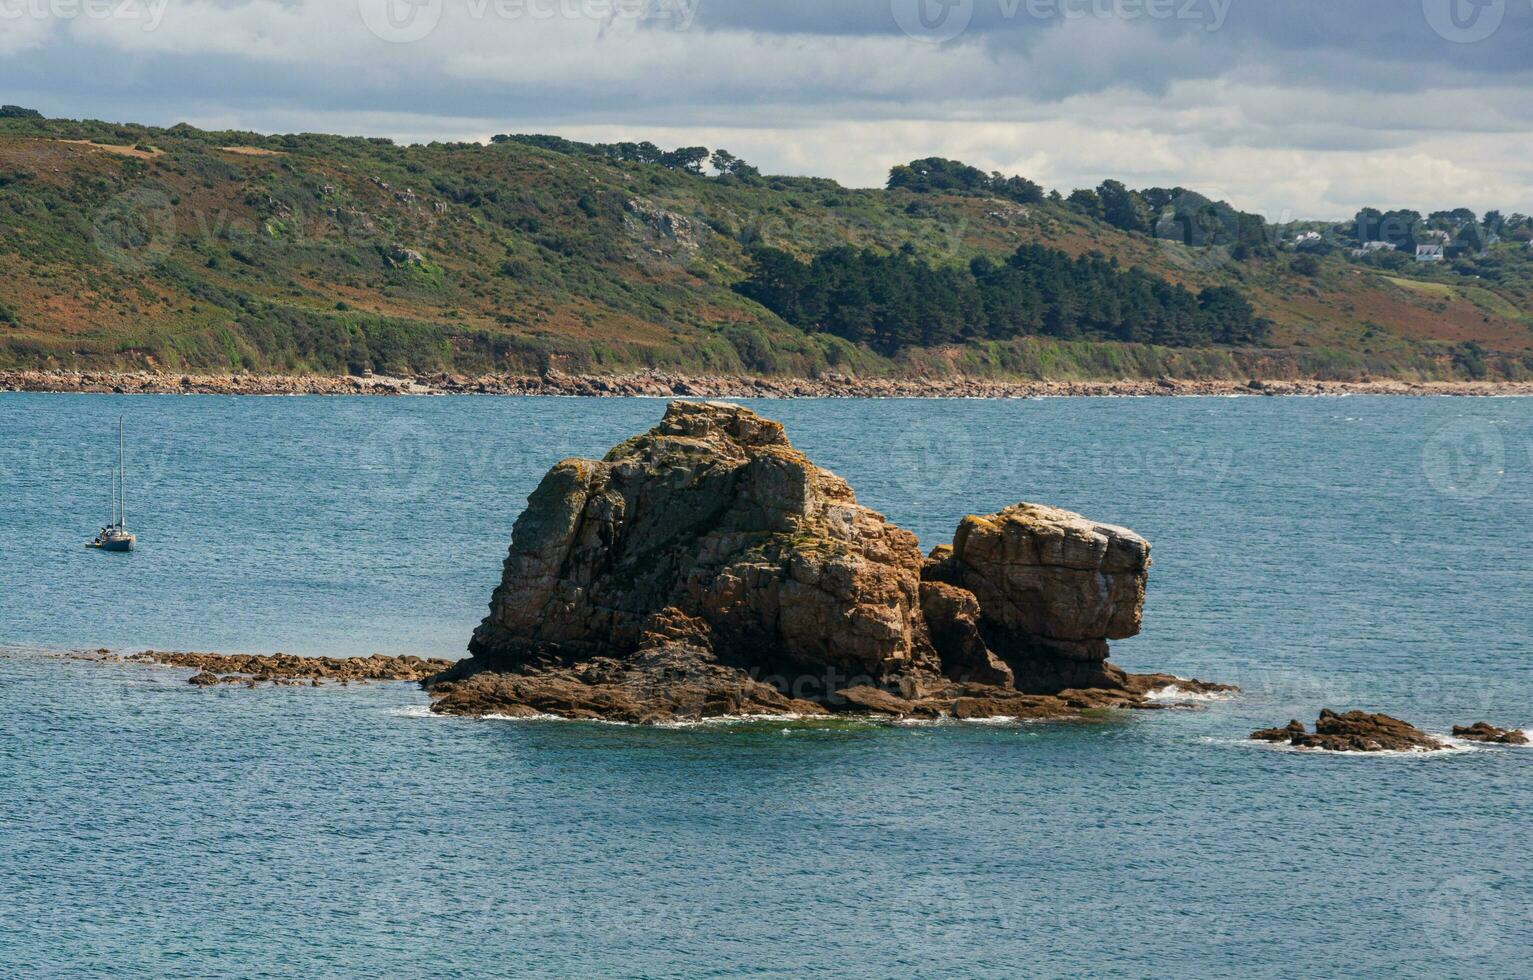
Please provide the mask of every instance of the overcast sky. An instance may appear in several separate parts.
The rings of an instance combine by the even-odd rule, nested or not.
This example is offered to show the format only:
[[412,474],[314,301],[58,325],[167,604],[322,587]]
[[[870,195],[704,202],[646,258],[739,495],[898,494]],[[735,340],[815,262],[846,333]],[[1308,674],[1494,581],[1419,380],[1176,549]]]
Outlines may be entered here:
[[35,107],[48,115],[278,132],[317,131],[389,136],[402,141],[482,139],[499,132],[550,132],[587,140],[639,139],[727,148],[771,172],[830,176],[852,186],[881,185],[890,165],[920,156],[945,155],[1066,190],[1116,176],[1133,186],[1182,184],[1277,218],[1350,216],[1359,206],[1456,207],[1533,212],[1533,0],[0,0],[0,101]]

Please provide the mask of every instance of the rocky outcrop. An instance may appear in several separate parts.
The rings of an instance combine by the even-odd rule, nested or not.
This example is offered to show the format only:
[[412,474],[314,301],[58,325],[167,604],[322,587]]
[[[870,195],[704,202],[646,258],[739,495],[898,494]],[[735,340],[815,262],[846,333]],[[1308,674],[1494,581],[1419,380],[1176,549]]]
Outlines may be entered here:
[[1277,743],[1286,743],[1297,748],[1337,752],[1438,751],[1448,749],[1448,745],[1405,722],[1387,715],[1356,711],[1340,714],[1325,708],[1321,713],[1313,733],[1307,731],[1299,721],[1293,721],[1285,728],[1264,730],[1253,733],[1251,739]]
[[1108,686],[1113,680],[1101,669],[1108,655],[1108,641],[1138,635],[1150,563],[1150,544],[1129,530],[1089,521],[1071,512],[1034,504],[1019,504],[992,516],[966,518],[958,529],[953,545],[935,550],[924,569],[925,578],[964,589],[977,600],[979,636],[1013,670],[1017,687],[1038,694],[1067,688]]
[[1530,739],[1525,731],[1517,729],[1499,729],[1485,722],[1478,722],[1469,726],[1454,726],[1453,735],[1458,738],[1481,743],[1525,746],[1530,744]]
[[1150,562],[1148,544],[1133,533],[1051,508],[1025,504],[964,522],[952,546],[923,559],[915,536],[858,503],[849,485],[792,448],[781,425],[729,404],[675,402],[656,428],[615,448],[601,461],[567,460],[551,469],[515,524],[510,552],[488,616],[472,637],[469,659],[428,682],[439,712],[455,714],[550,714],[649,722],[743,714],[808,714],[830,710],[919,717],[1054,717],[1106,707],[1150,705],[1149,691],[1176,678],[1134,679],[1107,664],[1108,641],[1137,634]]
[[1261,730],[1254,733],[1249,737],[1253,740],[1275,743],[1292,743],[1295,737],[1301,737],[1307,735],[1307,728],[1303,723],[1297,720],[1292,720],[1286,727]]
[[[119,658],[125,662],[191,669],[198,672],[187,681],[194,686],[268,684],[281,685],[317,685],[321,683],[419,682],[452,667],[452,661],[411,656],[393,657],[378,655],[342,659],[302,657],[290,654],[258,655],[231,655],[165,652],[151,650]],[[97,651],[91,659],[102,659],[110,656],[109,651]]]

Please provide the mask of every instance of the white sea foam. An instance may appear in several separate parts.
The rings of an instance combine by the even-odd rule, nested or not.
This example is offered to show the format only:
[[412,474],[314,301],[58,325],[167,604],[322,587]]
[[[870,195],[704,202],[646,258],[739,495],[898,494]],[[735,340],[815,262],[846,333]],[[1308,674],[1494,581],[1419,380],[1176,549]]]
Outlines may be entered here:
[[432,714],[429,706],[421,705],[408,706],[389,709],[387,713],[396,717],[419,719],[426,719],[438,717]]
[[1444,743],[1445,748],[1437,750],[1420,749],[1375,751],[1369,752],[1348,750],[1342,751],[1297,747],[1287,743],[1274,743],[1251,739],[1208,737],[1200,739],[1201,744],[1239,747],[1256,750],[1317,757],[1326,756],[1389,759],[1429,759],[1458,757],[1486,750],[1488,747],[1480,743],[1468,742],[1441,735],[1432,735]]
[[1232,700],[1238,697],[1239,691],[1214,691],[1206,692],[1196,691],[1173,684],[1148,692],[1145,696],[1146,700],[1157,703],[1174,702],[1212,702]]

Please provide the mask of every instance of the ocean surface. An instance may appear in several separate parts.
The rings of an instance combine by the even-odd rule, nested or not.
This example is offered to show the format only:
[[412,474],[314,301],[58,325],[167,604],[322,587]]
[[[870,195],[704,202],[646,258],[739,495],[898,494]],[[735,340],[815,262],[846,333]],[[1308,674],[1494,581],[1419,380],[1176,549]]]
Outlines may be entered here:
[[[181,670],[83,662],[63,654],[91,648],[458,656],[486,606],[519,509],[547,467],[569,455],[595,455],[659,419],[662,401],[153,397],[0,394],[0,976],[49,976],[1325,976],[1516,977],[1533,975],[1533,749],[1477,748],[1432,756],[1319,756],[1249,744],[1245,734],[1328,708],[1386,710],[1438,733],[1475,720],[1533,729],[1533,400],[1351,398],[758,402],[813,459],[848,478],[864,502],[939,545],[963,517],[1027,498],[1137,529],[1155,545],[1144,636],[1114,645],[1117,663],[1243,685],[1239,698],[1082,724],[886,726],[857,722],[743,723],[651,730],[596,724],[432,719],[414,686],[196,691]],[[97,554],[82,546],[107,519],[117,417],[128,429],[128,521],[141,540],[134,555]]]

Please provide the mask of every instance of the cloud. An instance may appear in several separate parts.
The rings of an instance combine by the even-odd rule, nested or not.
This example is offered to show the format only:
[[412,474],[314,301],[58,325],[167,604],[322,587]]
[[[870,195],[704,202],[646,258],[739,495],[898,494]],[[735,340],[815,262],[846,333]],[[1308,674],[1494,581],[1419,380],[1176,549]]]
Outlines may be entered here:
[[[321,129],[415,140],[473,138],[497,132],[540,130],[588,138],[637,138],[726,146],[770,170],[828,175],[853,185],[877,184],[894,162],[936,153],[1027,175],[1066,190],[1110,177],[1221,190],[1240,206],[1279,213],[1340,217],[1361,205],[1519,207],[1533,188],[1533,164],[1515,150],[1532,136],[1533,1],[1491,0],[1496,29],[1480,40],[1455,35],[1454,21],[1428,16],[1436,0],[845,0],[255,0],[109,0],[109,5],[168,3],[151,29],[145,17],[58,16],[60,0],[0,0],[0,67],[7,79],[7,98],[59,115],[284,131]],[[364,19],[362,4],[413,3],[430,21]],[[942,13],[965,17],[954,32]]]

